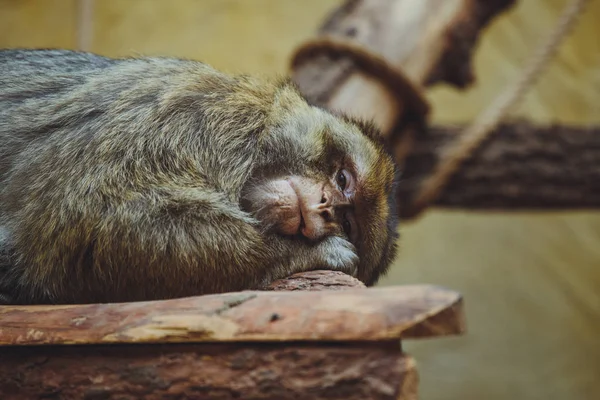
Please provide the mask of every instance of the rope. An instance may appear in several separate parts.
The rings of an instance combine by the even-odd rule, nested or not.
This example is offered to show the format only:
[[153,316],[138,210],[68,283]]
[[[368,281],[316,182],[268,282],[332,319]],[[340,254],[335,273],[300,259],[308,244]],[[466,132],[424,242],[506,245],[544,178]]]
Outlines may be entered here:
[[573,0],[564,10],[555,27],[542,45],[538,47],[536,51],[523,70],[519,78],[493,101],[460,136],[458,140],[444,152],[436,169],[422,184],[410,207],[410,216],[414,217],[437,199],[452,177],[486,138],[488,138],[501,121],[516,105],[524,96],[540,76],[559,46],[561,42],[568,34],[589,0]]

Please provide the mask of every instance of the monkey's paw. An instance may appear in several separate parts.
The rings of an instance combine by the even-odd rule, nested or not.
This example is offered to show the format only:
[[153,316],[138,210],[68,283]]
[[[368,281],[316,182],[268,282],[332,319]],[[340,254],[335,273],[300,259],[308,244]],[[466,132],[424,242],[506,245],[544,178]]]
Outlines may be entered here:
[[318,250],[321,261],[325,265],[321,266],[326,269],[340,271],[350,275],[356,277],[358,270],[359,259],[356,253],[355,247],[348,241],[340,237],[332,236],[323,241],[320,245]]

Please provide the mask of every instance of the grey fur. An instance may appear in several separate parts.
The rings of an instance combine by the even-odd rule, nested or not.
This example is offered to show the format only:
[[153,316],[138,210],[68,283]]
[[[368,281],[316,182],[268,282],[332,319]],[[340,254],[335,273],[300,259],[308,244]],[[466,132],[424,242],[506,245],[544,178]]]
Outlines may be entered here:
[[351,273],[372,284],[387,267],[395,251],[395,228],[381,228],[375,243],[356,247],[340,237],[329,237],[315,244],[261,230],[260,222],[239,206],[244,187],[274,174],[291,173],[322,177],[337,157],[357,152],[388,172],[391,162],[383,149],[350,120],[337,118],[322,110],[309,106],[288,81],[267,82],[244,76],[229,76],[199,62],[167,58],[111,59],[91,54],[59,50],[0,50],[0,294],[6,303],[60,303],[146,300],[256,288],[275,279],[308,269],[329,268]]

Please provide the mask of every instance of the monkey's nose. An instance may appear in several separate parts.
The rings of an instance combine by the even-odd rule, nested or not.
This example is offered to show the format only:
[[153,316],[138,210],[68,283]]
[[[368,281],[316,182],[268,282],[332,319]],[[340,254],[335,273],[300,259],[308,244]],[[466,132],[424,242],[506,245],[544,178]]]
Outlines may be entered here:
[[301,224],[301,233],[307,238],[311,240],[319,240],[330,233],[333,217],[331,207],[320,202],[320,204],[315,205],[302,209],[303,224]]

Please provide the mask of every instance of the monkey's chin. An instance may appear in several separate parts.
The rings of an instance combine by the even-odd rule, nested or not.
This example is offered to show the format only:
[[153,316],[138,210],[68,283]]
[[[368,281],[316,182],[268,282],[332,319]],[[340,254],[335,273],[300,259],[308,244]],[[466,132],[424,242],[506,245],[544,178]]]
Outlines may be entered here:
[[244,203],[253,216],[266,226],[270,226],[274,230],[283,235],[298,235],[302,224],[302,215],[298,196],[294,188],[287,179],[277,179],[266,182],[257,184],[250,188],[244,197]]

